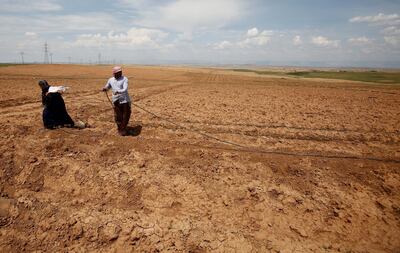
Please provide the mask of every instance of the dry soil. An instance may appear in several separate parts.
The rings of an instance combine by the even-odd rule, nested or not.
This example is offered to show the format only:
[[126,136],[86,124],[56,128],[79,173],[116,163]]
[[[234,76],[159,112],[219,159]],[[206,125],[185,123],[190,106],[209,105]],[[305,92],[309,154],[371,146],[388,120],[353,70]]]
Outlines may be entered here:
[[[124,66],[124,75],[129,77],[129,91],[134,103],[168,120],[163,120],[134,106],[130,123],[133,136],[119,137],[113,119],[113,111],[104,93],[100,92],[110,74],[111,66],[27,65],[0,67],[0,166],[0,252],[400,252],[400,87],[350,82],[263,77],[220,70],[188,68]],[[66,85],[71,88],[63,96],[72,119],[89,122],[91,128],[45,130],[42,124],[40,90],[36,82],[45,78],[51,85]],[[234,145],[220,142],[203,134],[238,144]]]

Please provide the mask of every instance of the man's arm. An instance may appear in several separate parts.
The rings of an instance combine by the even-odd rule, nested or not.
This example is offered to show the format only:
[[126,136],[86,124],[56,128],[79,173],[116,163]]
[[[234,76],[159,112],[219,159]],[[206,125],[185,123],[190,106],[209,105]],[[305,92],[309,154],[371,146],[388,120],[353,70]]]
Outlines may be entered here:
[[122,87],[122,89],[120,89],[115,92],[116,94],[120,94],[126,92],[128,89],[128,78],[125,77],[124,80]]
[[109,81],[108,80],[106,84],[103,88],[102,91],[106,92],[107,91],[111,88],[111,85]]

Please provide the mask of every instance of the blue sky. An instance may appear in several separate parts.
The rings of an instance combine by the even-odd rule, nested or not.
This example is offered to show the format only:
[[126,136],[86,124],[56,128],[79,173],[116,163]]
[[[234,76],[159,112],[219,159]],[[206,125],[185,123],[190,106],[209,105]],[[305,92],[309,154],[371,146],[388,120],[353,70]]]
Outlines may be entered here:
[[68,0],[0,0],[0,62],[21,62],[20,52],[24,52],[25,62],[43,62],[43,45],[47,41],[54,62],[96,63],[100,53],[102,62],[149,64],[248,64],[334,66],[400,67],[400,0],[283,0],[279,1],[261,0],[115,0]]

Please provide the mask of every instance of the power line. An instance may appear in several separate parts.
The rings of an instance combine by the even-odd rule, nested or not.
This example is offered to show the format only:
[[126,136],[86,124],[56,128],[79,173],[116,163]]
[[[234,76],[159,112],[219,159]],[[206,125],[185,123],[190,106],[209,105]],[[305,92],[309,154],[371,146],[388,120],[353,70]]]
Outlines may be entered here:
[[44,45],[44,64],[49,64],[49,56],[48,47],[47,40]]
[[21,57],[21,61],[23,65],[24,63],[24,52],[22,51],[20,53]]

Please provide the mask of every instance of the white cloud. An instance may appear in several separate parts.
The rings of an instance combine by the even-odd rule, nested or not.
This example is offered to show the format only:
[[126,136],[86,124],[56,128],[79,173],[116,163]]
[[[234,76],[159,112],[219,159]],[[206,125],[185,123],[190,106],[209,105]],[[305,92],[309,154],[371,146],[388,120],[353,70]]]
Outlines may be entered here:
[[[136,1],[128,0],[119,0],[115,1],[119,4],[119,6],[127,8],[134,8],[134,9],[146,7],[146,5],[148,5],[150,1],[148,0],[134,0]],[[152,4],[151,2],[150,4]]]
[[269,30],[264,30],[263,33],[262,31],[260,35],[263,36],[271,36],[275,33],[273,31]]
[[186,33],[191,33],[196,30],[221,28],[230,23],[231,21],[236,20],[243,16],[245,12],[244,5],[247,2],[243,0],[204,0],[200,1],[196,0],[179,0],[171,2],[159,7],[151,6],[147,6],[140,10],[141,17],[139,19],[136,23],[143,26],[161,28]]
[[351,38],[347,41],[349,41],[349,43],[356,45],[364,45],[369,44],[373,41],[372,40],[364,36],[363,37]]
[[[107,11],[102,3],[98,5],[82,4],[78,12],[63,0],[0,0],[0,24],[0,36],[2,41],[0,45],[1,61],[13,61],[13,57],[19,57],[18,52],[25,51],[28,61],[43,60],[43,44],[48,41],[51,51],[61,61],[65,61],[70,56],[74,59],[94,60],[101,51],[103,58],[114,57],[132,62],[140,58],[145,59],[147,63],[157,63],[161,60],[175,62],[212,62],[231,63],[246,62],[250,63],[272,61],[304,64],[308,61],[317,62],[347,60],[351,61],[358,60],[364,64],[378,60],[397,60],[400,53],[400,13],[394,9],[389,15],[376,12],[366,15],[344,20],[353,26],[358,26],[360,30],[349,29],[332,35],[332,30],[313,21],[302,26],[280,27],[284,30],[262,30],[268,27],[265,16],[270,8],[259,8],[260,1],[245,0],[114,0],[107,4]],[[339,35],[344,33],[349,34],[344,38]],[[362,52],[369,52],[368,57]],[[239,28],[248,25],[244,30]],[[331,50],[339,47],[342,50]],[[295,22],[289,17],[290,22]],[[271,26],[277,25],[272,22]]]
[[177,41],[184,41],[189,42],[193,40],[193,34],[190,32],[185,32],[177,34]]
[[379,15],[371,16],[357,16],[350,19],[349,21],[353,23],[361,23],[363,22],[372,24],[385,25],[395,25],[400,24],[400,16],[397,14],[392,14],[388,15],[381,13],[377,14]]
[[226,48],[231,48],[233,45],[234,44],[226,40],[223,41],[215,44],[214,44],[213,48],[219,50],[228,49]]
[[245,50],[254,47],[259,47],[267,45],[270,41],[271,37],[274,33],[273,31],[263,30],[261,33],[255,26],[254,28],[248,29],[246,33],[238,36],[236,39],[230,41],[226,40],[216,43],[212,45],[214,50],[215,49],[220,50],[229,48],[233,48],[235,47],[240,49],[238,50]]
[[392,36],[385,36],[384,38],[386,43],[391,45],[394,46],[400,46],[400,37]]
[[388,27],[383,30],[383,34],[388,35],[400,35],[400,29],[399,27],[391,26],[389,27]]
[[297,35],[295,37],[294,35],[293,41],[293,45],[298,46],[302,44],[303,44],[303,42],[301,36]]
[[400,36],[385,36],[384,39],[386,43],[396,47],[399,46],[400,46]]
[[239,47],[246,48],[244,47],[257,46],[262,46],[266,45],[270,41],[270,37],[264,36],[259,36],[255,37],[247,38],[245,40],[241,41],[238,43]]
[[67,32],[75,31],[80,32],[104,32],[112,30],[115,27],[119,27],[119,24],[112,15],[105,13],[88,13],[86,14],[78,15],[74,14],[68,15],[44,15],[39,18],[38,17],[24,16],[14,16],[0,15],[0,34],[18,34],[25,33],[27,30],[34,31],[42,35],[52,33],[60,33],[64,34]]
[[34,32],[25,32],[25,36],[31,37],[35,37],[38,35]]
[[43,23],[48,22],[47,27],[61,28],[61,26],[63,30],[67,30],[84,31],[95,30],[112,29],[116,22],[112,15],[104,13],[93,13],[85,15],[72,15],[52,16],[42,19]]
[[258,37],[252,38],[252,40],[255,45],[262,46],[267,44],[270,40],[270,38],[265,36],[260,36]]
[[338,48],[340,44],[340,41],[338,40],[329,40],[328,38],[321,36],[315,36],[317,37],[312,37],[312,43],[318,46],[327,47]]
[[132,28],[126,33],[115,34],[115,33],[111,31],[107,35],[97,34],[87,34],[79,35],[76,40],[73,44],[74,46],[97,47],[117,46],[122,47],[126,47],[153,48],[160,48],[159,42],[160,42],[169,35],[167,33],[160,30],[155,29],[137,28]]
[[55,0],[2,0],[1,3],[0,7],[0,11],[13,12],[24,12],[41,11],[45,12],[62,10],[64,8]]
[[259,32],[257,28],[251,28],[253,29],[249,29],[247,32],[247,36],[252,37],[256,36],[260,33]]
[[[386,43],[387,44],[394,47],[399,47],[400,45],[400,15],[396,14],[392,14],[388,15],[381,13],[377,14],[379,15],[371,16],[362,16],[354,17],[349,21],[352,22],[356,22],[360,23],[362,22],[374,25],[384,26],[388,26],[380,32],[384,35],[383,39]],[[363,41],[358,41],[359,43]]]
[[400,47],[400,27],[392,26],[388,27],[386,27],[382,32],[384,35],[384,41],[388,44],[394,47]]
[[247,31],[246,38],[245,39],[238,42],[237,45],[242,48],[247,48],[253,46],[263,46],[269,43],[273,34],[273,31],[269,31],[265,30],[260,33],[257,28],[252,28]]

